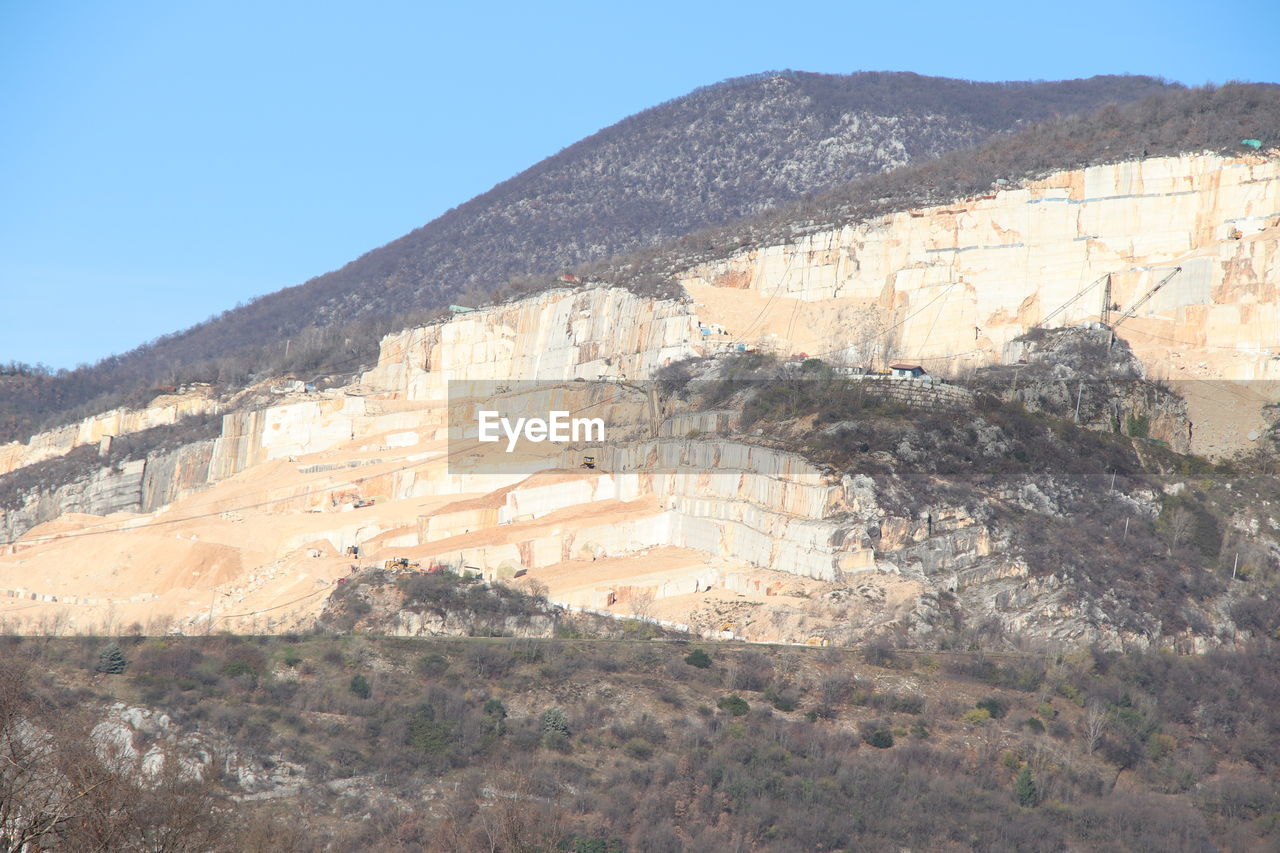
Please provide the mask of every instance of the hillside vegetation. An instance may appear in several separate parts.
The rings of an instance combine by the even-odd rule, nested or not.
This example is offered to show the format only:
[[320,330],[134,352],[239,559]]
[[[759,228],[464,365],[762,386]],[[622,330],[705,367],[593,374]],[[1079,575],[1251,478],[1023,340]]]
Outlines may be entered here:
[[1084,112],[1176,88],[1148,77],[1101,77],[1063,82],[975,83],[901,73],[834,75],[780,72],[727,81],[649,109],[588,137],[411,233],[328,274],[277,292],[93,366],[52,375],[19,363],[0,371],[0,442],[23,437],[41,428],[137,399],[150,385],[197,377],[239,387],[255,374],[352,372],[374,355],[379,335],[425,319],[450,302],[483,303],[514,278],[551,275],[584,263],[668,241],[692,231],[754,215],[816,191],[978,143],[994,134],[1056,115]]
[[[50,733],[56,772],[98,780],[89,797],[21,782],[51,778],[33,773],[29,754],[0,768],[0,806],[12,814],[35,793],[62,810],[63,826],[41,838],[42,849],[82,849],[95,830],[108,835],[113,850],[435,851],[525,853],[665,853],[752,850],[768,853],[869,850],[1144,850],[1273,849],[1278,833],[1280,760],[1274,707],[1280,696],[1275,643],[1266,640],[1235,652],[1180,658],[1157,653],[1036,655],[911,654],[877,644],[855,651],[736,645],[570,641],[221,636],[196,638],[104,638],[10,643],[0,665],[0,737],[8,744],[29,720]],[[127,721],[112,738],[121,750],[215,756],[199,780],[170,775],[139,785],[134,764],[99,771],[85,734],[103,716]],[[80,729],[50,725],[75,718]]]

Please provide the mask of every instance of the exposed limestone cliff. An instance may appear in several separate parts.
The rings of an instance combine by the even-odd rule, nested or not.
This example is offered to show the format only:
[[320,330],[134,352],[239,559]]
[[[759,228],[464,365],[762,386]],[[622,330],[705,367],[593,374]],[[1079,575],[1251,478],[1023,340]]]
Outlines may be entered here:
[[0,475],[57,456],[64,455],[76,447],[101,444],[114,437],[176,423],[185,417],[219,411],[219,402],[204,394],[197,393],[186,395],[170,395],[158,397],[143,409],[115,409],[86,418],[79,423],[36,434],[26,442],[12,442],[0,445]]
[[[895,355],[924,362],[936,372],[963,363],[990,363],[1019,357],[1005,347],[1091,282],[1111,273],[1113,305],[1130,306],[1175,263],[1184,269],[1120,329],[1153,376],[1280,378],[1280,230],[1280,159],[1197,156],[1157,159],[1072,171],[947,207],[905,212],[857,226],[803,236],[793,243],[750,251],[692,269],[682,278],[695,303],[647,300],[620,289],[555,290],[385,337],[378,362],[351,391],[414,400],[441,399],[447,380],[645,378],[672,361],[713,351],[740,338],[794,352],[802,345],[836,360],[863,363]],[[352,418],[367,414],[361,399],[309,401],[233,415],[213,456],[214,480],[259,461],[304,453],[353,436]],[[115,411],[0,449],[0,474],[102,439],[211,410],[213,400],[190,397],[160,399],[145,411]],[[1097,320],[1104,290],[1099,286],[1052,319],[1053,326]],[[724,322],[725,301],[705,301],[704,295],[728,288],[758,324]],[[784,318],[776,323],[750,301],[753,297]],[[729,332],[704,335],[701,326]]]
[[[472,501],[446,507],[421,520],[415,558],[478,570],[491,579],[511,578],[517,571],[544,568],[578,556],[593,560],[626,555],[666,546],[696,549],[746,564],[815,579],[840,580],[844,573],[870,568],[873,562],[860,519],[877,514],[871,483],[836,480],[795,454],[726,440],[667,440],[608,445],[600,451],[596,471],[536,475],[528,481],[503,490],[500,501]],[[554,523],[557,514],[594,505],[602,509],[617,504],[618,511],[609,523]],[[706,579],[689,578],[690,591],[724,580],[711,571]],[[566,454],[564,464],[571,467],[577,452]],[[470,536],[472,531],[487,531],[483,537]]]
[[403,331],[383,338],[378,365],[361,378],[366,390],[412,400],[442,399],[448,380],[559,380],[611,378],[636,379],[651,377],[663,365],[694,355],[701,340],[698,321],[687,304],[669,300],[649,300],[622,289],[597,287],[580,290],[553,290],[514,302],[455,316],[451,321]]
[[68,513],[104,516],[119,512],[152,512],[210,484],[209,465],[215,442],[205,441],[90,471],[83,476],[56,487],[27,493],[21,506],[6,511],[0,519],[0,545],[11,543],[33,527]]
[[[1023,186],[940,207],[906,211],[837,230],[806,234],[787,244],[754,249],[687,270],[681,281],[699,300],[712,288],[783,301],[782,322],[729,325],[732,334],[789,347],[792,338],[854,364],[893,358],[922,361],[936,372],[1002,360],[1003,347],[1105,275],[1111,274],[1113,304],[1129,308],[1176,264],[1183,270],[1119,329],[1156,376],[1178,374],[1174,352],[1206,362],[1205,375],[1246,380],[1280,377],[1280,158],[1187,155],[1061,172]],[[1101,284],[1051,320],[1053,326],[1098,321],[1104,304]],[[878,319],[871,324],[832,323],[848,302]],[[791,300],[830,306],[822,313],[793,308]]]

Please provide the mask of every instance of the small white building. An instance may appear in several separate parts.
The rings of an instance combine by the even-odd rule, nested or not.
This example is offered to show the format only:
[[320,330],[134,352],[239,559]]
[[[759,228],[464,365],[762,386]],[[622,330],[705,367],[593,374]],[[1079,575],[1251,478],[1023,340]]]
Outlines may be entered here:
[[898,379],[922,379],[926,377],[927,373],[923,366],[913,363],[898,362],[889,365],[891,376]]

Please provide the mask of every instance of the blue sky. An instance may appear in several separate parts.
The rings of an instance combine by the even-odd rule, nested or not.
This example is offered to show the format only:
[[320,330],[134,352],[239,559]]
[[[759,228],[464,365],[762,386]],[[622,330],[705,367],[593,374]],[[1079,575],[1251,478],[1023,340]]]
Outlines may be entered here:
[[120,352],[267,292],[303,282],[393,239],[577,140],[639,110],[723,78],[780,68],[826,72],[898,70],[982,80],[1073,78],[1100,73],[1147,73],[1191,84],[1232,80],[1280,81],[1280,12],[1274,4],[1206,6],[1202,3],[944,4],[910,3],[489,3],[445,6],[418,2],[133,3],[0,1],[0,358],[69,367]]

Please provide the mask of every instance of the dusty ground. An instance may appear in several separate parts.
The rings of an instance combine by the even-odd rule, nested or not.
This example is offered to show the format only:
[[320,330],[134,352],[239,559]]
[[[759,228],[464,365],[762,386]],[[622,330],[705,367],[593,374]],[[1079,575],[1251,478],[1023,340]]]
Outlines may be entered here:
[[[418,517],[460,498],[457,494],[379,501],[372,507],[352,510],[349,497],[386,495],[390,479],[407,464],[403,456],[373,465],[304,474],[299,470],[305,466],[370,457],[368,436],[329,451],[259,465],[151,515],[67,516],[29,531],[9,554],[0,554],[0,618],[9,630],[87,632],[136,623],[153,633],[177,626],[190,633],[212,628],[282,630],[304,624],[319,611],[335,580],[349,572],[352,561],[338,546],[347,542],[362,542],[390,531],[414,531]],[[444,441],[427,441],[404,452],[431,454],[434,460],[443,459]],[[427,461],[419,469],[442,468],[443,461]]]
[[1265,407],[1280,402],[1280,382],[1219,380],[1213,379],[1179,381],[1175,375],[1169,379],[1173,389],[1187,401],[1188,414],[1193,424],[1191,447],[1193,453],[1211,457],[1221,457],[1249,451],[1257,447],[1259,440],[1269,429]]

